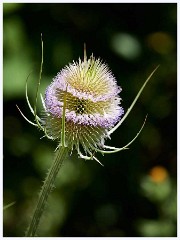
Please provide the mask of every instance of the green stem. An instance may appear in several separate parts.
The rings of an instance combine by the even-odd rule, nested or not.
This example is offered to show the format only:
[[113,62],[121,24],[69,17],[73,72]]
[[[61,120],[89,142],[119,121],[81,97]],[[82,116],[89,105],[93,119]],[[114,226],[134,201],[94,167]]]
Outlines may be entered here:
[[55,180],[62,165],[64,159],[66,159],[68,155],[68,148],[66,147],[60,146],[58,150],[57,154],[51,167],[49,171],[42,187],[42,189],[39,195],[39,197],[33,216],[30,224],[28,228],[26,233],[26,237],[34,237],[36,233],[40,220],[44,210],[45,206],[47,202],[48,197],[53,189]]

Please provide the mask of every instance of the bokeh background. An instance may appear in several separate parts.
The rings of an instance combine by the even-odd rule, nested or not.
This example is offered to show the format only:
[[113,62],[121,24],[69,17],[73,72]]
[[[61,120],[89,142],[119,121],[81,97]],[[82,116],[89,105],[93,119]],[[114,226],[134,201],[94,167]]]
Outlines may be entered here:
[[[43,33],[44,45],[44,64],[41,88],[42,95],[56,73],[67,64],[83,56],[83,46],[86,42],[88,57],[92,53],[97,57],[101,57],[109,66],[121,87],[122,106],[127,110],[142,84],[154,68],[160,63],[160,67],[151,80],[129,116],[120,128],[112,135],[112,139],[107,144],[118,147],[123,146],[135,136],[143,122],[147,112],[148,116],[146,124],[139,138],[131,145],[130,149],[113,155],[97,156],[105,166],[101,167],[96,161],[85,161],[78,158],[74,153],[64,164],[56,183],[56,188],[49,198],[48,205],[38,232],[38,236],[85,237],[158,237],[176,236],[176,184],[177,102],[177,83],[176,66],[177,48],[176,44],[177,12],[177,7],[175,3],[141,3],[137,4],[107,3],[59,3],[53,4],[3,3],[3,30],[4,44],[3,61],[4,79],[3,85],[4,109],[4,150],[3,154],[4,178],[4,205],[14,202],[16,203],[4,211],[4,236],[11,237],[23,236],[33,210],[42,182],[53,159],[53,152],[56,147],[57,143],[40,137],[44,135],[24,120],[16,108],[16,103],[26,116],[33,120],[25,99],[25,79],[32,70],[28,90],[30,100],[33,105],[35,97],[36,87],[41,59],[41,47],[40,34]],[[39,100],[38,109],[40,115],[42,108]]]

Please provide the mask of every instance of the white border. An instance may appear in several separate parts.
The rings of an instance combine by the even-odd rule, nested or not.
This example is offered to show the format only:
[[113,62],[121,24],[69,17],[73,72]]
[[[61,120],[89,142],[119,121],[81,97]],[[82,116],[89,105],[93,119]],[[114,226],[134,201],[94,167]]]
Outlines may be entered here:
[[[0,214],[1,218],[0,225],[0,236],[2,236],[3,220],[3,140],[0,140],[0,154],[1,158],[0,169],[0,177],[1,175],[0,182],[1,182],[0,187]],[[1,54],[0,61],[0,69],[2,70],[0,76],[1,76],[0,79],[1,86],[0,97],[1,102],[0,103],[0,136],[2,133],[2,138],[0,139],[3,139],[3,54]],[[3,8],[4,7],[0,6],[0,53],[3,53]]]
[[[0,53],[3,53],[3,3],[177,3],[178,15],[178,22],[177,20],[178,27],[178,31],[179,29],[179,21],[180,5],[177,1],[169,0],[145,1],[141,0],[137,1],[128,0],[124,1],[114,0],[110,1],[96,0],[91,0],[83,1],[85,0],[73,1],[60,1],[56,0],[50,1],[45,0],[40,1],[30,0],[25,1],[21,0],[14,1],[10,0],[8,0],[0,2],[0,30],[1,34],[0,39],[1,46]],[[1,76],[0,80],[2,81],[1,83],[0,100],[1,98],[0,111],[2,117],[0,119],[0,132],[1,133],[3,138],[3,127],[2,129],[3,123],[3,56],[1,55],[0,61],[0,65],[2,70],[1,72]],[[0,236],[2,239],[3,234],[2,227],[3,229],[3,166],[4,165],[0,164],[1,179],[0,196],[1,196],[0,201],[0,207],[1,205],[0,212],[1,217],[0,232]],[[163,237],[152,237],[154,238],[148,237],[115,237],[111,238],[99,237],[97,239],[123,239],[132,240],[132,238],[136,240],[144,239],[153,240],[162,240]],[[169,240],[179,239],[180,235],[179,228],[180,230],[180,221],[178,216],[177,225],[177,237],[164,237]],[[65,238],[63,237],[60,238],[63,239],[95,239],[97,238],[95,237],[87,237],[89,238],[83,237],[71,237],[73,238],[67,237]],[[179,107],[180,97],[179,95],[180,91],[180,84],[177,85],[178,89],[177,90],[178,96],[177,101],[178,99],[178,109],[179,111]],[[1,161],[2,163],[3,155],[3,145],[2,141],[0,141],[0,145],[1,157]],[[180,149],[180,145],[179,140],[180,132],[179,125],[178,127],[178,142],[177,149]],[[178,61],[177,70],[180,68],[179,59],[179,46],[177,51],[178,55]],[[5,239],[19,239],[19,237],[3,237]],[[180,188],[179,184],[178,185],[178,200],[180,196]],[[177,201],[178,205],[178,209],[177,213],[179,217],[180,214],[179,203]],[[178,110],[178,113],[177,124],[180,120],[180,114]],[[177,173],[180,173],[179,164],[178,165]],[[178,155],[177,162],[178,164],[179,156],[179,152],[178,150]],[[43,239],[40,237],[36,237],[36,239]],[[52,239],[59,239],[60,237],[56,237]],[[178,36],[177,40],[179,40],[179,31],[178,32]],[[30,237],[26,239],[35,239]],[[178,183],[179,183],[179,176],[178,178]],[[43,237],[43,238],[44,239],[48,237]]]
[[111,0],[86,0],[88,1],[82,0],[74,0],[69,1],[63,0],[62,1],[56,0],[51,1],[49,0],[25,0],[27,1],[19,0],[14,1],[12,0],[5,0],[7,1],[3,1],[3,3],[178,3],[178,1],[170,0],[157,0],[151,1],[137,0],[139,1],[133,0],[127,0],[125,1],[115,0],[109,1]]

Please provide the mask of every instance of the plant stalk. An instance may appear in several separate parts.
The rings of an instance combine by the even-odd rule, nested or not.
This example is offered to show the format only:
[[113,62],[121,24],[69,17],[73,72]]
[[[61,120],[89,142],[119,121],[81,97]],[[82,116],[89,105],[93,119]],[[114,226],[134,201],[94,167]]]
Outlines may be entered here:
[[52,165],[48,173],[41,190],[39,196],[39,197],[32,219],[28,228],[26,232],[26,237],[34,237],[36,234],[37,229],[41,218],[44,211],[47,200],[52,190],[53,190],[55,181],[63,162],[63,160],[67,158],[68,154],[68,148],[60,145]]

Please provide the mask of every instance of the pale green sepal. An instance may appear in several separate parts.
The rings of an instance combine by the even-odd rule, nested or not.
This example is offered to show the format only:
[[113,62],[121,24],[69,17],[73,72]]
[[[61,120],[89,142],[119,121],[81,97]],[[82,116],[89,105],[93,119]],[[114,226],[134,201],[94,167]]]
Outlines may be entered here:
[[3,210],[5,210],[10,207],[14,205],[16,203],[14,202],[11,203],[3,207]]
[[[26,93],[25,91],[26,96],[26,100],[28,104],[30,110],[33,115],[34,115],[36,120],[41,121],[41,120],[37,115],[35,116],[35,113],[30,103],[28,96],[27,89],[27,85],[28,79],[31,73],[30,73],[27,78],[26,81]],[[38,125],[38,124],[37,123],[37,125]],[[40,125],[40,124],[39,123],[39,125]]]
[[114,147],[105,145],[103,145],[103,148],[108,149],[114,150],[118,150],[119,148]]
[[80,158],[87,160],[93,160],[93,159],[99,163],[100,165],[104,166],[95,156],[91,154],[91,156],[90,157],[86,156],[85,156],[79,151],[78,153]]
[[101,153],[104,154],[109,154],[118,152],[124,150],[129,149],[127,147],[132,144],[139,135],[141,132],[145,124],[147,117],[148,116],[146,116],[142,126],[141,127],[141,128],[134,138],[126,145],[124,147],[120,148],[115,148],[115,150],[111,151],[102,150],[95,148],[96,151]]
[[43,107],[47,115],[47,112],[44,100],[42,94],[40,92],[40,96]]
[[37,109],[36,109],[38,97],[39,89],[42,75],[43,61],[43,47],[42,32],[41,35],[41,63],[40,67],[39,78],[37,88],[35,101],[34,108],[34,112],[35,118],[37,116],[36,113]]
[[18,109],[20,113],[26,121],[30,123],[32,125],[38,127],[38,125],[32,122],[27,118],[25,116],[22,112],[17,105],[16,106]]
[[152,72],[146,80],[139,91],[131,105],[128,109],[126,113],[116,126],[111,129],[108,133],[110,135],[120,126],[127,117],[131,111],[134,106],[140,95],[144,89],[146,85],[156,71],[159,67],[159,64]]

